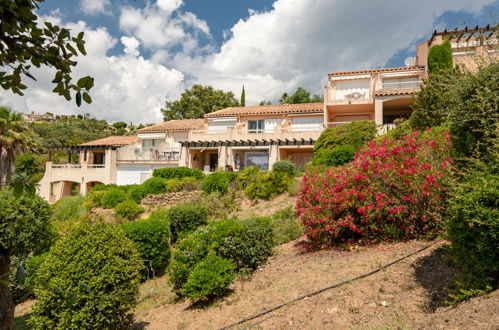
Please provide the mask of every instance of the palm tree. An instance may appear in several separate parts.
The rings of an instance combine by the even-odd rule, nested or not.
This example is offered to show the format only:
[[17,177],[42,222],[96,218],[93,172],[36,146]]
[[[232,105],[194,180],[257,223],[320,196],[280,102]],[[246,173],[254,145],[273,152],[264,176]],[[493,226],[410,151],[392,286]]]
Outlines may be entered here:
[[36,146],[36,141],[27,124],[23,119],[21,114],[12,111],[4,107],[0,107],[0,188],[8,183],[14,171],[14,163],[16,155],[23,151],[30,149],[34,149]]

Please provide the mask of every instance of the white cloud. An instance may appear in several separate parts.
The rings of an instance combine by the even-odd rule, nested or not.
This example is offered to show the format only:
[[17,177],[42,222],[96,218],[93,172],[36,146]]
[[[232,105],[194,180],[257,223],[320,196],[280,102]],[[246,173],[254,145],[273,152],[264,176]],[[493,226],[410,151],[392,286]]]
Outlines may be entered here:
[[103,14],[110,15],[111,13],[109,6],[111,4],[110,0],[80,0],[80,7],[83,12],[90,15]]
[[168,13],[170,13],[179,8],[183,5],[183,1],[181,0],[158,0],[157,2],[157,6],[162,10]]
[[47,68],[32,71],[38,82],[26,81],[29,87],[23,97],[13,95],[8,92],[0,92],[0,103],[10,106],[17,111],[28,112],[32,111],[44,113],[48,111],[57,114],[79,114],[88,113],[100,119],[106,119],[110,121],[132,121],[136,123],[147,123],[160,122],[162,118],[160,109],[164,104],[165,98],[176,99],[185,87],[183,81],[184,75],[177,70],[171,69],[139,56],[138,46],[139,42],[134,38],[124,37],[120,40],[125,46],[125,54],[109,57],[107,53],[117,42],[105,28],[91,29],[82,21],[65,25],[75,31],[85,31],[87,56],[77,58],[78,64],[74,69],[72,75],[74,79],[87,75],[94,77],[95,84],[90,93],[93,100],[91,104],[83,103],[80,108],[76,107],[74,100],[68,102],[64,98],[50,92],[54,85],[50,82],[53,78],[53,71]]

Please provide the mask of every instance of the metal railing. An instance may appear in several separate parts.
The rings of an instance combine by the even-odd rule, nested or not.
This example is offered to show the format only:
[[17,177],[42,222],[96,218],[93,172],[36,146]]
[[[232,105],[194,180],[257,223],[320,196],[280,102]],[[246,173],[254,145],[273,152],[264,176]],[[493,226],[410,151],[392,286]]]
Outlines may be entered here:
[[180,160],[180,148],[164,147],[141,148],[139,147],[126,147],[118,149],[117,158],[118,161],[129,161],[133,162],[140,161],[170,161],[172,162]]
[[332,128],[347,124],[351,123],[351,121],[345,121],[343,122],[328,122],[323,125],[327,128]]
[[419,87],[422,82],[422,81],[417,80],[419,81],[415,81],[395,82],[383,82],[382,84],[382,88],[383,90],[392,89],[414,89],[419,88]]

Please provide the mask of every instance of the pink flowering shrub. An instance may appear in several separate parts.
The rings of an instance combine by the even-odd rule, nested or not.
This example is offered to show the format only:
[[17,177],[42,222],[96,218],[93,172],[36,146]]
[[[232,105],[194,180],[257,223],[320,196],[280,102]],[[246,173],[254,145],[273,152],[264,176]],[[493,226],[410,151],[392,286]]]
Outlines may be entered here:
[[372,141],[356,155],[352,162],[340,167],[313,167],[308,170],[303,180],[297,203],[297,212],[304,227],[311,248],[318,249],[358,241],[400,240],[418,237],[438,232],[443,226],[442,214],[445,209],[446,188],[450,182],[451,161],[449,157],[450,137],[445,130],[433,131],[429,129],[425,132],[414,131],[398,140],[389,137]]

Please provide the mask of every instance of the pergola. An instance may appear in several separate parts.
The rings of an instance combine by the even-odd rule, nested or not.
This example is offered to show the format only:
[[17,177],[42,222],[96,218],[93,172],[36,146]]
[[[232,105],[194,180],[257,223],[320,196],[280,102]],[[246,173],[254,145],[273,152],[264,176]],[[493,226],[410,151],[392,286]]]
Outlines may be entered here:
[[217,141],[188,141],[180,142],[183,146],[188,147],[193,147],[197,148],[199,147],[206,148],[224,146],[232,147],[251,146],[269,146],[273,145],[282,146],[293,146],[308,145],[313,146],[317,142],[312,139],[305,139],[270,139],[248,140],[239,140]]
[[86,162],[87,158],[87,151],[100,150],[115,150],[121,147],[121,146],[102,145],[98,145],[86,146],[79,145],[77,146],[62,146],[46,147],[45,149],[47,150],[48,156],[48,161],[52,161],[52,152],[63,151],[67,151],[68,153],[68,161],[70,164],[71,160],[71,157],[74,152],[77,152],[84,151],[84,159]]

